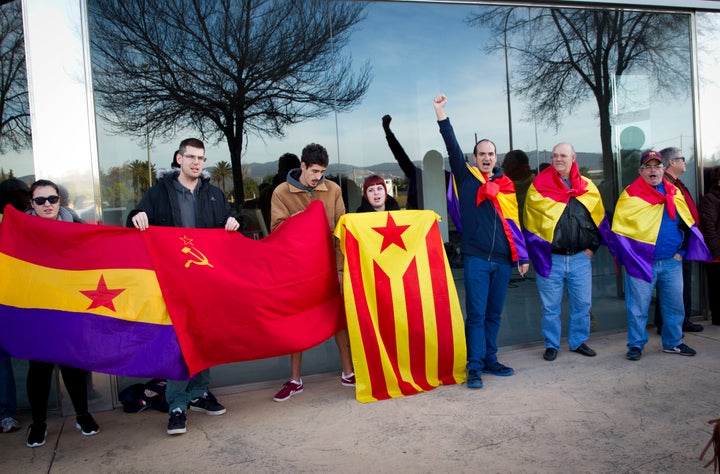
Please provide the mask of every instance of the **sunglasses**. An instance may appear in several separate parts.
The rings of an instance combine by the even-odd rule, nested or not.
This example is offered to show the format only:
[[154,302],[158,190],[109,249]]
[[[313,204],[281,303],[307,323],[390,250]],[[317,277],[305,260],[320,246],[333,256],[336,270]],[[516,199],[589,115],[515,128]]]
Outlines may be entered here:
[[50,202],[50,204],[54,204],[58,203],[60,199],[58,195],[50,195],[52,196],[44,197],[38,197],[32,198],[32,201],[36,204],[41,206],[45,204],[46,200]]

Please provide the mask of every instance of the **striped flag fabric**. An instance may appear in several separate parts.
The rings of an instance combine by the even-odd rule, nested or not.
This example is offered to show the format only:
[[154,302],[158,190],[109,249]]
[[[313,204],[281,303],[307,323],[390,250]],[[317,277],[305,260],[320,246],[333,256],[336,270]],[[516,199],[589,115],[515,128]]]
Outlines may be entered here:
[[0,349],[18,358],[45,361],[115,375],[182,380],[206,368],[220,364],[278,356],[305,350],[320,344],[345,327],[342,297],[338,280],[334,244],[322,203],[316,200],[303,212],[288,219],[272,235],[258,241],[221,229],[193,229],[153,226],[142,232],[135,229],[69,223],[34,217],[7,207],[0,231]]
[[430,390],[442,384],[457,384],[465,381],[466,346],[461,308],[437,223],[438,215],[431,211],[414,210],[347,214],[341,217],[335,230],[345,257],[343,284],[344,300],[356,380],[356,397],[361,403],[404,396]]
[[123,376],[180,379],[188,379],[188,371],[151,261],[139,232],[128,229],[52,221],[23,213],[7,206],[0,230],[0,347],[17,358],[43,361]]

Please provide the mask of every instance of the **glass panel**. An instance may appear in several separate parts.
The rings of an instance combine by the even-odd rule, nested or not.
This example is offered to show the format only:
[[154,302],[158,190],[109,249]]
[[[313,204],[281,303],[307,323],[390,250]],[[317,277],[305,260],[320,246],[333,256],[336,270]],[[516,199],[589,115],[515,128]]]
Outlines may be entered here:
[[[349,211],[357,207],[364,178],[376,172],[396,182],[399,201],[406,206],[409,181],[390,151],[381,120],[386,113],[391,116],[390,128],[417,169],[430,151],[446,153],[434,119],[431,99],[441,91],[449,96],[448,113],[466,153],[478,138],[488,137],[496,143],[500,164],[510,149],[523,149],[529,158],[522,171],[507,169],[522,188],[543,165],[548,165],[553,145],[564,140],[575,146],[581,171],[598,185],[610,214],[621,189],[637,174],[637,150],[681,146],[689,164],[685,180],[695,191],[694,146],[689,15],[630,11],[504,7],[422,2],[322,2],[312,36],[304,36],[292,23],[308,11],[294,11],[295,2],[269,1],[260,8],[284,8],[289,16],[271,29],[258,12],[250,10],[248,22],[238,21],[249,2],[233,2],[226,12],[212,2],[200,3],[211,26],[208,33],[195,22],[190,31],[185,20],[192,4],[181,0],[155,2],[144,11],[154,19],[143,23],[133,1],[89,0],[93,66],[95,74],[103,203],[107,222],[120,224],[148,186],[148,163],[157,170],[167,167],[179,140],[190,135],[207,137],[207,170],[226,169],[214,181],[246,209],[256,208],[260,182],[269,182],[277,170],[278,157],[288,152],[298,154],[310,142],[322,143],[332,156],[328,174],[345,180]],[[503,345],[541,341],[539,299],[532,272],[524,279],[514,274],[508,294],[499,342]],[[594,330],[618,330],[626,326],[624,305],[613,259],[603,247],[594,259]],[[287,358],[218,367],[216,379],[228,384],[287,376]],[[267,67],[319,38],[327,42],[322,70],[306,56],[298,58],[299,72],[314,71],[314,75],[269,76]],[[304,374],[338,369],[337,350],[331,340],[306,355]],[[330,87],[335,96],[323,95],[328,87],[315,90],[316,98],[297,94],[325,72],[343,75],[345,87]],[[249,25],[249,40],[220,42],[211,32],[222,31],[225,38],[236,38],[238,25]],[[156,53],[137,31],[141,24],[153,26],[146,37],[171,52]],[[461,259],[455,258],[453,271],[463,305],[464,295]],[[292,83],[292,96],[265,97],[263,93]],[[567,69],[559,51],[573,50],[578,64]],[[636,57],[618,57],[617,45],[635,45]],[[609,60],[598,65],[578,52],[589,49]],[[584,25],[575,37],[570,25]],[[253,238],[264,235],[260,229],[253,229]],[[449,240],[458,240],[451,225]],[[620,30],[607,29],[610,24],[621,24]],[[354,86],[356,95],[342,95]],[[242,194],[233,188],[243,181]],[[258,57],[253,68],[242,69]]]
[[[29,103],[21,2],[16,0],[0,5],[0,90],[5,91],[0,96],[0,182],[9,177],[19,178],[29,184],[34,181],[33,157],[32,159]],[[5,204],[4,200],[0,212]]]

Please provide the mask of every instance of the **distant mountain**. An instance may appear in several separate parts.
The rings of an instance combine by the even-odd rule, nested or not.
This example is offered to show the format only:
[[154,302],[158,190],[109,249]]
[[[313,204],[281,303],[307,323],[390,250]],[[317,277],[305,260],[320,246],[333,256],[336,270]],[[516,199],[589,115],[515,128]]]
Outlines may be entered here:
[[[346,164],[330,163],[326,174],[333,175],[341,174],[352,177],[359,185],[368,175],[377,174],[390,179],[405,177],[397,162],[385,162],[363,167]],[[277,171],[277,163],[249,163],[242,165],[248,169],[248,175],[259,182],[267,175],[273,176]],[[577,152],[577,159],[578,165],[592,171],[602,171],[602,155],[599,153]],[[528,153],[531,168],[535,169],[539,163],[551,163],[551,151],[545,150],[537,152],[533,150]],[[498,163],[501,164],[505,154],[498,156]],[[418,167],[422,167],[421,162],[415,160],[414,164]],[[445,169],[449,169],[449,163],[445,157]]]

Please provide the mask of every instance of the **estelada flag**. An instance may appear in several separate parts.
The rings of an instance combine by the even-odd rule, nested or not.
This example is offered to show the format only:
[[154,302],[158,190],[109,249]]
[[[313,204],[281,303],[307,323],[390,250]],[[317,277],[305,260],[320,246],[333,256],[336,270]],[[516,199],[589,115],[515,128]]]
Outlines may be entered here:
[[186,362],[191,374],[219,364],[278,356],[302,351],[320,344],[346,326],[335,258],[334,243],[322,202],[314,200],[306,210],[286,220],[279,228],[262,240],[251,240],[236,232],[227,232],[221,229],[182,228],[153,226],[141,233],[150,254]]
[[17,358],[43,361],[122,376],[185,379],[188,373],[154,270],[139,231],[129,229],[78,224],[51,220],[24,214],[7,205],[0,230],[0,348]]
[[346,313],[356,380],[356,397],[361,403],[403,396],[430,390],[441,384],[462,383],[465,379],[466,348],[463,319],[456,290],[437,223],[438,215],[431,211],[391,211],[347,214],[341,217],[335,230],[345,257],[343,285]]

